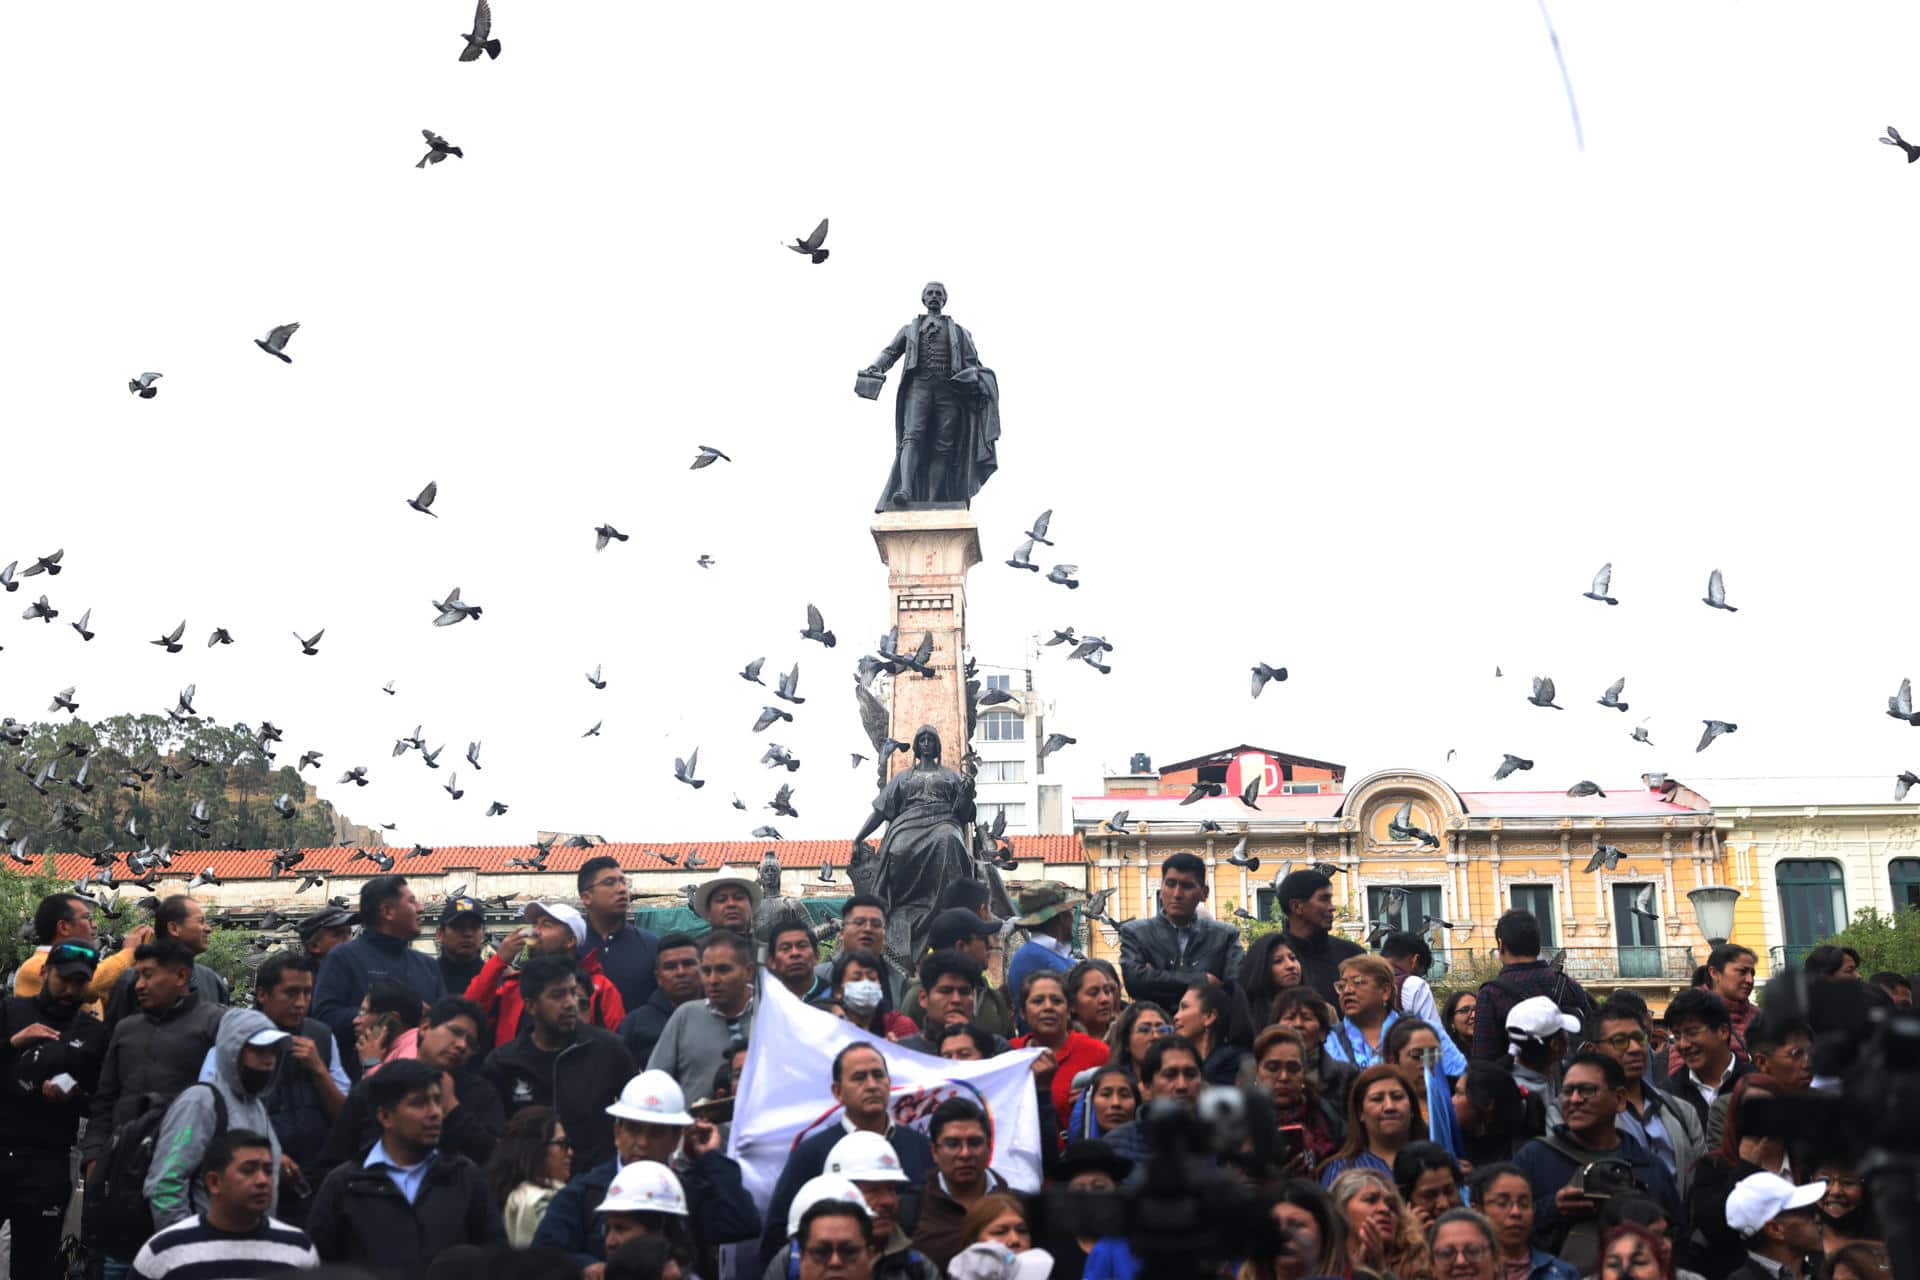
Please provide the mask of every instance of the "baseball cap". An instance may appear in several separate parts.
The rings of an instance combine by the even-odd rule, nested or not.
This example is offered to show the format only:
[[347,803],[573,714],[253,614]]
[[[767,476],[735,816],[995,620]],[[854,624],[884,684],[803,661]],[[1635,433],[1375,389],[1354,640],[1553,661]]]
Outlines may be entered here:
[[61,977],[68,978],[92,975],[100,962],[98,952],[83,943],[69,941],[59,943],[50,949],[46,963],[47,968]]
[[968,1247],[950,1261],[947,1274],[953,1280],[1044,1280],[1052,1274],[1053,1260],[1047,1250],[1035,1248],[1019,1254],[996,1242],[982,1241]]
[[1550,997],[1536,996],[1522,1000],[1512,1008],[1507,1017],[1507,1033],[1509,1040],[1516,1044],[1525,1040],[1545,1041],[1562,1032],[1572,1036],[1582,1031],[1579,1020],[1562,1012]]
[[928,937],[929,949],[940,950],[951,948],[964,941],[997,935],[999,926],[993,922],[981,919],[977,913],[967,908],[950,908],[940,912],[933,918]]
[[863,1195],[849,1178],[832,1174],[821,1174],[804,1182],[796,1193],[788,1214],[785,1232],[790,1240],[797,1235],[806,1212],[821,1201],[837,1199],[851,1201],[870,1213],[870,1209]]
[[1775,1174],[1763,1171],[1752,1174],[1740,1181],[1726,1197],[1725,1214],[1727,1224],[1744,1237],[1756,1235],[1769,1222],[1783,1213],[1812,1206],[1823,1198],[1827,1184],[1823,1180],[1799,1186]]
[[651,1161],[638,1161],[620,1168],[596,1212],[655,1212],[685,1217],[689,1214],[684,1191],[676,1176],[664,1165]]
[[577,948],[584,948],[587,936],[586,922],[577,908],[563,902],[551,901],[529,902],[522,912],[522,919],[531,924],[544,915],[567,925],[574,936]]
[[444,926],[451,924],[465,924],[484,925],[484,915],[482,904],[476,899],[464,895],[447,899],[441,909],[439,916],[439,925]]
[[854,1130],[838,1140],[828,1152],[823,1168],[823,1173],[837,1175],[858,1182],[909,1182],[909,1178],[902,1169],[899,1157],[892,1145],[883,1135],[865,1130]]
[[245,1045],[259,1047],[268,1047],[276,1045],[291,1038],[291,1033],[276,1027],[268,1027],[255,1033],[246,1040]]
[[615,1102],[604,1108],[606,1114],[636,1122],[661,1125],[691,1125],[694,1118],[686,1111],[684,1093],[670,1074],[663,1070],[651,1069],[640,1073],[628,1081]]
[[307,916],[296,925],[296,931],[303,940],[311,938],[314,934],[323,929],[352,926],[360,922],[360,915],[344,908],[328,906]]

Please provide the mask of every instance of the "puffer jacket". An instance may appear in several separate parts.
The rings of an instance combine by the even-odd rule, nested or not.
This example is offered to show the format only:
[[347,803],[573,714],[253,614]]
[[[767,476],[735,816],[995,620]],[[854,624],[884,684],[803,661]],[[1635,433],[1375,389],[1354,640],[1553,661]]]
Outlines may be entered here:
[[[216,1104],[206,1089],[187,1089],[173,1101],[162,1124],[144,1185],[158,1231],[207,1210],[209,1203],[203,1180],[196,1176],[216,1127]],[[227,1130],[243,1129],[263,1133],[269,1140],[276,1169],[280,1159],[280,1142],[262,1093],[246,1093],[241,1083],[240,1055],[248,1039],[259,1032],[276,1029],[266,1015],[254,1010],[230,1010],[220,1022],[215,1049],[216,1077],[210,1087],[219,1092],[225,1105]],[[276,1177],[269,1215],[277,1211],[279,1185]]]

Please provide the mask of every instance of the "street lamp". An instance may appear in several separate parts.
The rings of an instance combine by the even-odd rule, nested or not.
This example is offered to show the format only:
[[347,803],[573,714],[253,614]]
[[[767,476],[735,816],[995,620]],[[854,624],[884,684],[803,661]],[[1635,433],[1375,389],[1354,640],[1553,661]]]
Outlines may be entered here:
[[1739,889],[1723,885],[1706,885],[1690,890],[1687,895],[1693,906],[1699,928],[1710,945],[1717,946],[1726,942],[1732,931],[1735,904],[1741,896]]

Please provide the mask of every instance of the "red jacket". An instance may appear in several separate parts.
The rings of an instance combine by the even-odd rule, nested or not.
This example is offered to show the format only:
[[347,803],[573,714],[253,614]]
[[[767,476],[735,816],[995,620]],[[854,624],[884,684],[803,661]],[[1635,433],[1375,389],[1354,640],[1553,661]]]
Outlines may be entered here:
[[[486,962],[464,993],[465,998],[478,1004],[487,1014],[494,1029],[495,1046],[505,1045],[516,1038],[524,1006],[516,972],[511,972],[502,952],[496,951]],[[625,1014],[624,1004],[617,990],[602,972],[598,954],[591,954],[575,967],[591,974],[594,994],[589,1008],[589,1021],[608,1030],[616,1030]]]
[[[1073,1101],[1072,1081],[1082,1070],[1107,1064],[1112,1050],[1105,1042],[1078,1031],[1070,1031],[1066,1043],[1056,1057],[1056,1069],[1052,1079],[1052,1092],[1057,1117],[1070,1117]],[[1042,1047],[1032,1043],[1030,1036],[1021,1036],[1009,1042],[1011,1048]]]

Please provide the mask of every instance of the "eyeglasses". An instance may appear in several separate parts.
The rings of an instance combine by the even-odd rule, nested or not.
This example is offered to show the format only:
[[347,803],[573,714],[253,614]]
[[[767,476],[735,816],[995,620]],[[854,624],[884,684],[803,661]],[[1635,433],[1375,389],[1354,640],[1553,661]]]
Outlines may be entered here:
[[942,1137],[937,1144],[941,1150],[953,1153],[965,1151],[979,1151],[987,1149],[988,1141],[984,1136],[967,1136],[963,1137]]
[[99,957],[94,949],[83,944],[69,941],[60,943],[51,948],[48,955],[47,964],[52,965],[75,960],[80,960],[97,964]]
[[1587,1098],[1596,1096],[1605,1091],[1606,1086],[1600,1084],[1586,1083],[1563,1083],[1561,1091],[1563,1095],[1576,1098]]
[[1404,1050],[1402,1056],[1412,1063],[1419,1065],[1424,1065],[1429,1062],[1439,1062],[1442,1057],[1442,1052],[1439,1046],[1429,1048],[1421,1047]]
[[1491,1251],[1485,1244],[1471,1244],[1462,1246],[1444,1246],[1431,1251],[1436,1261],[1446,1265],[1460,1259],[1470,1262],[1480,1262],[1490,1255]]
[[575,1145],[570,1139],[564,1138],[556,1138],[548,1142],[547,1146],[560,1147],[570,1150],[574,1149]]
[[1710,1029],[1703,1023],[1692,1023],[1679,1028],[1671,1028],[1671,1034],[1676,1038],[1690,1042],[1707,1039],[1710,1034]]
[[1613,1034],[1604,1038],[1603,1042],[1617,1052],[1624,1053],[1634,1046],[1645,1046],[1649,1040],[1647,1033],[1642,1031],[1633,1031]]
[[805,1251],[807,1257],[812,1261],[819,1264],[827,1264],[836,1260],[850,1263],[864,1256],[868,1251],[868,1246],[861,1242],[853,1241],[841,1241],[839,1242],[821,1242],[808,1246]]
[[1780,1057],[1789,1061],[1798,1062],[1807,1060],[1810,1055],[1809,1047],[1802,1045],[1795,1045],[1778,1048],[1769,1053],[1767,1057]]
[[1343,978],[1336,980],[1334,987],[1336,991],[1350,990],[1362,986],[1375,984],[1375,979],[1367,977],[1355,979]]

